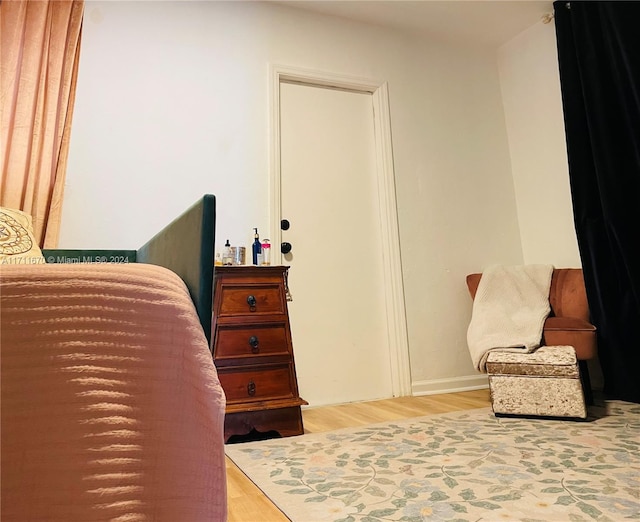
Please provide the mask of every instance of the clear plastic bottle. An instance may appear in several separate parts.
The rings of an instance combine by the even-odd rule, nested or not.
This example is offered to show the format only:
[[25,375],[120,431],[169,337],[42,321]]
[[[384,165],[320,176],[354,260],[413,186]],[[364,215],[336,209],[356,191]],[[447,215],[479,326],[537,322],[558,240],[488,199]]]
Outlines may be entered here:
[[232,265],[233,263],[233,257],[229,240],[227,238],[224,248],[222,257],[222,261],[223,265],[228,266]]
[[261,263],[263,266],[270,265],[270,258],[271,246],[269,242],[269,239],[264,239],[262,245],[261,243],[262,257],[262,263]]

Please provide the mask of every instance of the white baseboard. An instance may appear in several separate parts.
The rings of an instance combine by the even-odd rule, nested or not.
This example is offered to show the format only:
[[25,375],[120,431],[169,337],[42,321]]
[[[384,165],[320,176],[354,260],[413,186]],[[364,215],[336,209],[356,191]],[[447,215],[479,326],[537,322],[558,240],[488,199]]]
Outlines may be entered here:
[[412,383],[412,395],[416,396],[425,395],[430,395],[484,389],[489,387],[487,374],[483,374],[443,379],[439,379],[420,381]]

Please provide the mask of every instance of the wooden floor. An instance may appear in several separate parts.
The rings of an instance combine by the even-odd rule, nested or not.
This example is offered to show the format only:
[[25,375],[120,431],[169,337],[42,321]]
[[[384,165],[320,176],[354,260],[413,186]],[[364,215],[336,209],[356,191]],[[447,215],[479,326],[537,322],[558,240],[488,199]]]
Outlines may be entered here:
[[[490,406],[489,389],[473,391],[414,397],[404,397],[361,403],[353,403],[331,406],[303,409],[303,418],[305,433],[314,433],[393,420]],[[228,522],[288,522],[289,520],[227,457]]]

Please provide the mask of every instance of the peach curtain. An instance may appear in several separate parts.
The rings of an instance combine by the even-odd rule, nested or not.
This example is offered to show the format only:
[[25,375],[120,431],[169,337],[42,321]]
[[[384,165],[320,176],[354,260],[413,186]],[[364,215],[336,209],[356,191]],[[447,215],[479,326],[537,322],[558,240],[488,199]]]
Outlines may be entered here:
[[42,248],[53,248],[57,246],[79,56],[84,0],[1,0],[0,7],[1,46],[0,51],[1,65],[0,74],[2,115],[1,120],[2,131],[0,157],[2,168],[0,183],[0,206],[22,210],[32,215],[35,235]]

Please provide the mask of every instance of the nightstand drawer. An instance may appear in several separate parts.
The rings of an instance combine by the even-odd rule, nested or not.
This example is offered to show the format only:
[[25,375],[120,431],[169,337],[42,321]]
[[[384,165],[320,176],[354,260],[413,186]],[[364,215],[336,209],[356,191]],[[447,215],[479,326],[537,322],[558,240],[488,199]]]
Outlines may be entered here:
[[258,358],[262,356],[279,355],[289,356],[287,335],[285,323],[277,324],[252,325],[248,326],[222,325],[217,326],[214,350],[214,356],[217,361],[236,358]]
[[241,286],[237,285],[226,285],[224,283],[221,287],[219,317],[243,315],[246,314],[285,314],[285,299],[280,285],[276,284],[254,285]]
[[291,374],[288,364],[287,366],[264,368],[266,367],[257,367],[251,370],[244,371],[235,369],[229,372],[219,371],[218,376],[226,395],[227,403],[290,398],[294,396],[292,391],[294,387],[291,379]]

